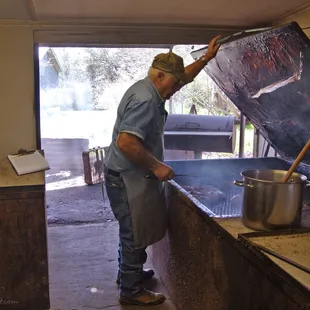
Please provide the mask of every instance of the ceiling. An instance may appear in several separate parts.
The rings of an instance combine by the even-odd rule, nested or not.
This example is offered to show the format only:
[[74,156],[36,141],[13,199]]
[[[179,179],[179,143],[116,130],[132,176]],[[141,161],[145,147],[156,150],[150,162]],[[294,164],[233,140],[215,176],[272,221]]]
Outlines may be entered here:
[[55,22],[64,20],[75,21],[79,21],[84,20],[88,22],[122,24],[144,24],[187,25],[198,25],[210,27],[221,27],[230,28],[261,26],[269,25],[279,20],[285,16],[295,13],[310,6],[309,0],[262,0],[258,1],[244,0],[218,0],[214,1],[196,0],[158,0],[154,1],[146,0],[0,0],[0,19],[5,19],[30,20],[42,22]]

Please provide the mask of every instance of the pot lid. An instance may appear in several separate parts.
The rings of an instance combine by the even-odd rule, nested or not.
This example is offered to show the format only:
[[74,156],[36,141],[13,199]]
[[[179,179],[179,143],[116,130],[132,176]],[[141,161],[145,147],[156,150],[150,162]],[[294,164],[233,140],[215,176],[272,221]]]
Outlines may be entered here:
[[[225,94],[260,131],[263,136],[280,155],[289,160],[294,160],[307,142],[310,137],[310,41],[297,23],[293,22],[286,25],[249,36],[221,45],[216,58],[212,59],[205,68],[206,72]],[[197,59],[206,52],[206,48],[191,52],[192,58]],[[305,156],[303,162],[310,164],[310,151]]]

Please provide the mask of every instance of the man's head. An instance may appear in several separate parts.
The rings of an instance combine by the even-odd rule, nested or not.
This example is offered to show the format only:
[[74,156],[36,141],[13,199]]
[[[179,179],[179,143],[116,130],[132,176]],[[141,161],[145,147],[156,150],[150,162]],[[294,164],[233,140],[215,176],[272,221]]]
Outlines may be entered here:
[[171,52],[158,54],[153,60],[152,65],[149,71],[149,76],[158,90],[160,94],[164,99],[168,99],[185,84],[191,82],[187,74],[186,75],[182,57],[179,56]]

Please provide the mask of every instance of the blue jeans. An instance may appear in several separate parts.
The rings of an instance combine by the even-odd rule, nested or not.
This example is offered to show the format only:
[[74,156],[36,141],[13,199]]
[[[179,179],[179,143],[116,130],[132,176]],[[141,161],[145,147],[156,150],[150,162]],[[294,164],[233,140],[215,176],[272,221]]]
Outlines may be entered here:
[[142,290],[142,286],[141,283],[143,267],[144,263],[146,262],[147,256],[145,249],[134,249],[133,233],[131,217],[125,185],[121,177],[113,176],[115,175],[105,174],[105,185],[111,208],[115,217],[119,223],[119,246],[118,255],[121,295],[129,297]]

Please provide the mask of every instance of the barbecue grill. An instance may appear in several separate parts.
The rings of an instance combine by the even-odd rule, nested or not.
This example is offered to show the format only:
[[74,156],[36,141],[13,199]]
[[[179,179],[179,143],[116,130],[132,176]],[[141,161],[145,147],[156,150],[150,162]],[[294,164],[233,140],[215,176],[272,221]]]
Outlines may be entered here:
[[166,150],[179,150],[199,152],[220,152],[233,153],[235,148],[235,116],[220,116],[206,115],[184,114],[169,114],[165,124],[164,135],[164,145]]
[[[235,159],[176,161],[169,161],[169,165],[173,167],[177,174],[188,175],[178,177],[174,180],[190,194],[192,188],[192,195],[205,206],[208,214],[214,217],[233,217],[241,215],[243,189],[233,185],[234,180],[240,180],[240,173],[245,170],[256,169],[267,169],[288,170],[292,163],[308,140],[310,135],[310,90],[309,86],[310,78],[310,42],[297,23],[293,23],[287,25],[225,44],[221,47],[216,58],[210,61],[205,70],[208,74],[228,97],[254,125],[281,157],[267,158]],[[303,162],[296,171],[310,178],[310,151],[304,158]],[[310,202],[309,190],[305,190],[304,210],[309,208]],[[192,52],[192,58],[196,59],[205,53],[205,49]],[[217,200],[214,194],[215,192],[220,193]],[[207,187],[203,194],[203,186]]]
[[[281,157],[294,160],[307,142],[310,135],[310,90],[309,86],[310,78],[310,41],[296,22],[287,25],[225,44],[221,47],[215,59],[211,60],[204,69],[207,73],[232,102],[236,105],[251,123],[258,129],[260,133]],[[190,53],[195,60],[205,53],[206,49],[201,49]],[[304,157],[304,163],[310,164],[310,152]]]
[[[151,247],[154,265],[167,288],[176,307],[181,310],[222,309],[301,309],[310,304],[310,286],[309,277],[293,267],[275,262],[262,252],[251,242],[241,242],[237,235],[252,231],[242,224],[240,217],[244,189],[235,186],[233,181],[242,179],[240,172],[247,170],[288,170],[294,160],[309,138],[310,122],[310,71],[307,56],[310,50],[309,42],[297,24],[293,23],[282,27],[222,45],[216,58],[209,62],[205,69],[222,90],[256,127],[281,157],[194,160],[188,161],[167,161],[177,175],[174,181],[166,182],[165,189],[169,223],[168,232],[162,240]],[[310,153],[297,168],[297,172],[310,178]],[[301,265],[308,261],[308,253],[296,251],[293,247],[294,257],[288,257]],[[310,194],[309,189],[304,189],[303,211],[309,210]],[[303,227],[309,227],[309,218],[304,211]],[[280,254],[286,244],[282,238],[282,245],[277,244]],[[287,230],[291,234],[300,230],[292,226]],[[265,234],[260,231],[256,236]],[[199,56],[201,52],[193,54]],[[303,258],[303,263],[298,260]]]
[[[177,174],[182,172],[182,176],[177,176],[174,180],[187,192],[201,203],[206,208],[206,212],[212,217],[216,218],[223,217],[240,217],[242,210],[243,194],[243,189],[234,185],[234,180],[241,180],[240,172],[244,170],[259,169],[265,169],[288,170],[292,163],[285,159],[273,157],[267,157],[265,158],[248,158],[226,159],[191,160],[183,161],[166,161],[166,163],[172,167]],[[306,175],[310,180],[310,167],[305,164],[300,164],[296,172]],[[310,210],[310,190],[305,190],[303,211]]]

